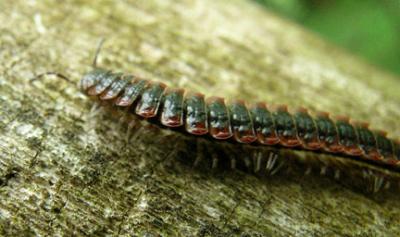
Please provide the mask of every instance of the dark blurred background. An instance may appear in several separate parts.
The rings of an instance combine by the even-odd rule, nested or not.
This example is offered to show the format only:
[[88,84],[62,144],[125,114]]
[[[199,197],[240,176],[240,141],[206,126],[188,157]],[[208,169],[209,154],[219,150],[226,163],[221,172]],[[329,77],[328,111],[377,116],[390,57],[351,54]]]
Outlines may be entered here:
[[366,58],[369,62],[394,73],[400,76],[400,0],[254,0],[258,3],[293,20],[318,33],[330,41],[345,48],[354,53],[362,57]]

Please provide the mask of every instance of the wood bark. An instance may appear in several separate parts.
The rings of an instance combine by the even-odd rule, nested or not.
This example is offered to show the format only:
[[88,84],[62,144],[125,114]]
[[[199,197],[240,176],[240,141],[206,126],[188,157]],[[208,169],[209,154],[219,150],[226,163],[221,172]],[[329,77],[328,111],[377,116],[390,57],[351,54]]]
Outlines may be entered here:
[[99,65],[116,71],[131,72],[147,78],[213,95],[279,104],[288,104],[291,109],[298,106],[348,115],[357,120],[368,120],[374,128],[388,130],[391,137],[400,137],[400,80],[335,47],[299,26],[272,13],[249,1],[240,0],[228,1],[197,0],[105,1],[26,1],[0,1],[0,234],[4,236],[400,236],[400,214],[398,194],[392,193],[365,194],[343,186],[338,182],[317,174],[263,178],[240,172],[212,173],[194,169],[170,147],[157,143],[153,132],[128,142],[124,139],[125,130],[116,119],[104,112],[90,113],[92,102],[80,93],[78,87],[54,77],[47,77],[30,84],[29,78],[46,71],[61,72],[77,83],[82,75],[91,68],[91,62],[97,44],[102,36],[107,40],[101,51]]

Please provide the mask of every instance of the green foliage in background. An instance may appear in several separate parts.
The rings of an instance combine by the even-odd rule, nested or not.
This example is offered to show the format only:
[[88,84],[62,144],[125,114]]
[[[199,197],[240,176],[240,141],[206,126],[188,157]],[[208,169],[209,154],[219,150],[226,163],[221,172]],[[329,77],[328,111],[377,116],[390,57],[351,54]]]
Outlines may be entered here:
[[254,0],[271,9],[287,16],[293,19],[314,31],[318,32],[329,40],[369,60],[370,62],[400,75],[400,0],[366,0],[360,1],[346,0]]

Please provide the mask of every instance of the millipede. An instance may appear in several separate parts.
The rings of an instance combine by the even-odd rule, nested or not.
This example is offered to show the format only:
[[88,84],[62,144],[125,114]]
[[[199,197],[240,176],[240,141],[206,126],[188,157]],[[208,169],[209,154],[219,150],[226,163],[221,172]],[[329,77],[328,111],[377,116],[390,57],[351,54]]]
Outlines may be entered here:
[[[383,187],[388,188],[393,181],[400,185],[400,141],[388,138],[385,132],[371,130],[368,123],[351,121],[348,117],[340,116],[333,118],[326,112],[311,113],[305,108],[299,108],[290,112],[286,105],[272,106],[263,102],[248,103],[243,100],[233,100],[227,101],[221,97],[205,97],[202,93],[192,92],[179,88],[170,88],[164,83],[141,78],[131,74],[118,73],[97,66],[96,61],[102,43],[99,44],[93,64],[93,69],[84,75],[80,81],[80,88],[84,94],[115,111],[121,111],[130,115],[135,126],[142,121],[157,127],[162,131],[171,131],[193,138],[197,145],[197,153],[201,148],[210,151],[211,157],[211,167],[216,168],[219,162],[229,161],[228,166],[232,168],[242,167],[255,173],[262,172],[273,174],[279,170],[288,159],[284,159],[278,155],[280,150],[303,150],[316,154],[311,158],[303,160],[306,168],[304,171],[307,175],[315,164],[320,167],[320,174],[325,174],[330,166],[334,169],[334,177],[338,179],[342,170],[348,173],[355,173],[363,179],[372,180],[372,191],[377,192]],[[53,74],[67,80],[68,78],[58,73],[44,73]],[[194,163],[197,164],[201,161],[198,155]],[[232,147],[240,150],[232,151]],[[326,154],[330,158],[323,158]]]

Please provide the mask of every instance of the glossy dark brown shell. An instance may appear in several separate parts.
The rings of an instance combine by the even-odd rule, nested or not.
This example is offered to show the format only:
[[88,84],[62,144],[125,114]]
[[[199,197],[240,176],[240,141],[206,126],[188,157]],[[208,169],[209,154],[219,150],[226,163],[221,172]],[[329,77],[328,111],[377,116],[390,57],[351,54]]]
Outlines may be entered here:
[[239,143],[250,143],[256,145],[279,145],[284,147],[339,154],[346,156],[359,157],[361,161],[371,161],[395,167],[400,165],[400,144],[388,138],[384,133],[371,131],[366,124],[351,124],[348,119],[343,117],[332,120],[327,113],[320,113],[313,117],[303,108],[299,109],[292,115],[285,106],[279,106],[272,111],[263,103],[259,103],[249,106],[243,101],[234,101],[227,103],[222,97],[211,97],[207,99],[201,93],[187,93],[182,89],[169,89],[165,84],[136,78],[133,76],[116,73],[106,70],[97,68],[83,76],[81,83],[81,88],[87,95],[95,96],[100,100],[108,100],[118,107],[131,107],[129,111],[144,119],[152,118],[150,121],[172,129],[181,128],[189,134],[200,136],[209,136],[214,139],[223,140],[233,140]]

